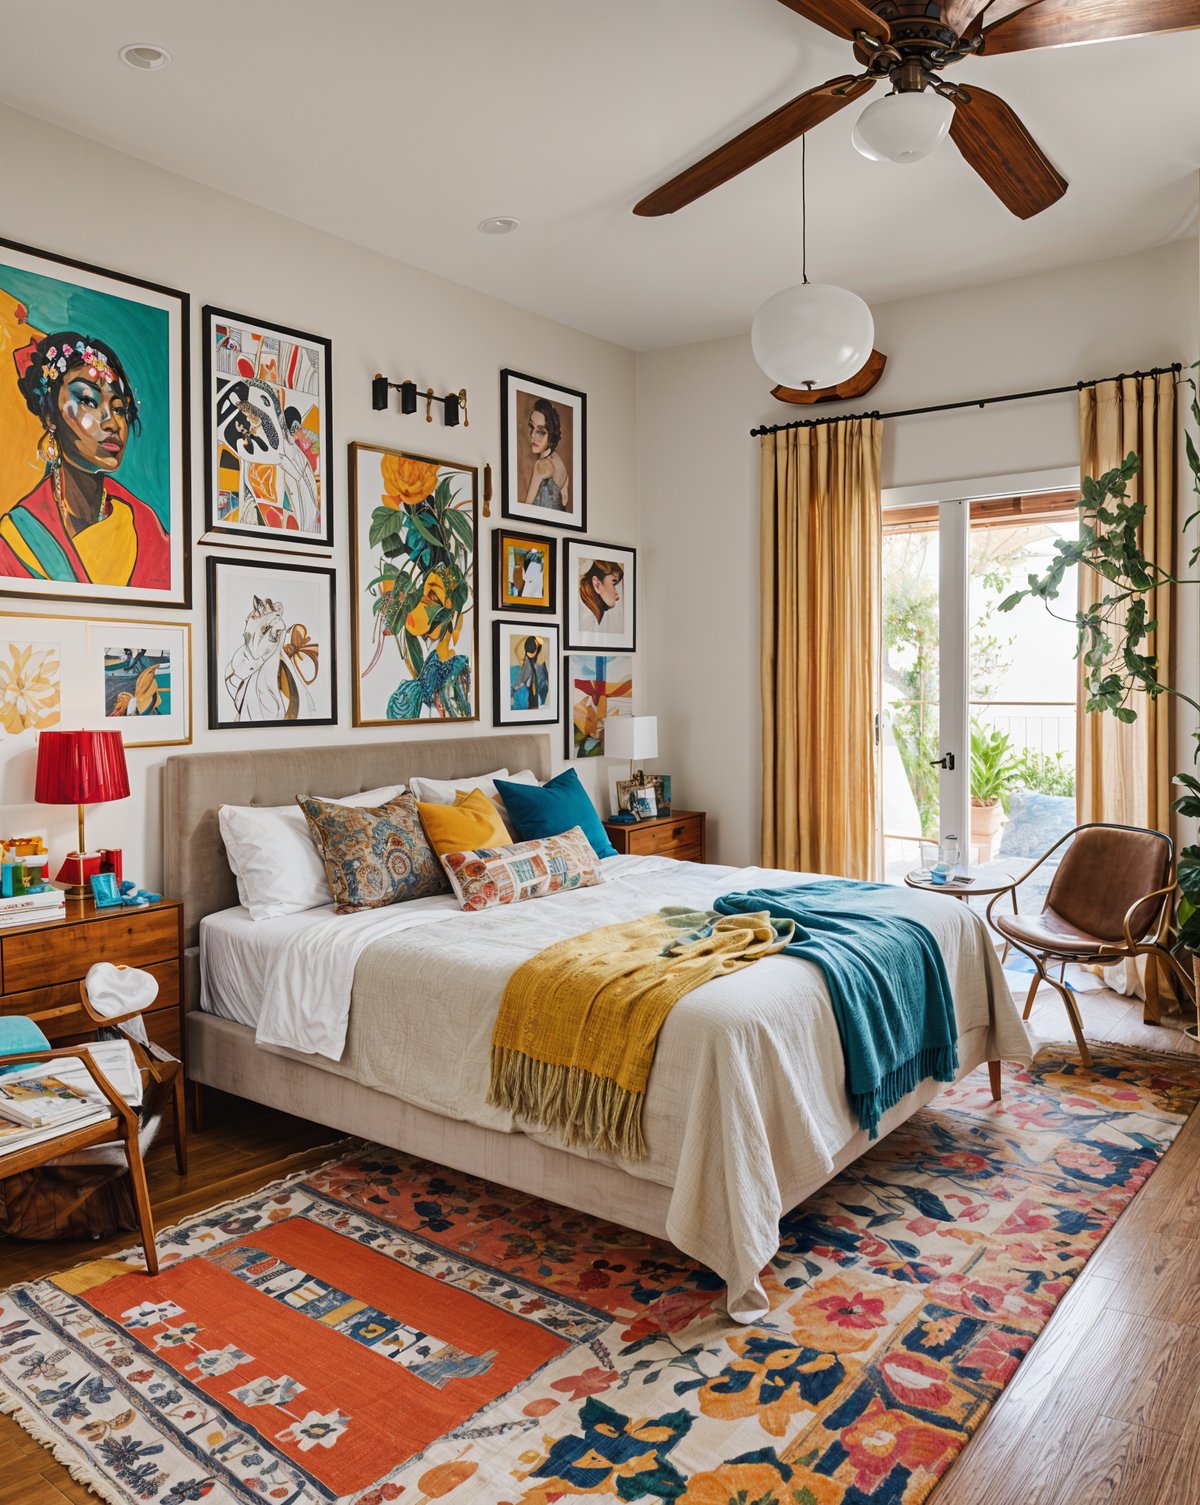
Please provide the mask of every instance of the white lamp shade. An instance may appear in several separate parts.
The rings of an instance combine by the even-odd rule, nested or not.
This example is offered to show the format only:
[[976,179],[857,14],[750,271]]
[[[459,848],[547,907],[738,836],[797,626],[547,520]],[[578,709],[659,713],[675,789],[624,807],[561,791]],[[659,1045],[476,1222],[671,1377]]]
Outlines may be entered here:
[[785,289],[766,301],[755,314],[750,335],[756,363],[773,382],[792,388],[823,388],[846,380],[861,370],[874,350],[874,319],[866,302],[848,290],[828,284],[806,283]]
[[953,102],[929,88],[923,90],[890,94],[876,100],[864,109],[853,129],[851,141],[860,154],[870,159],[905,164],[918,161],[932,153],[948,133],[954,114]]
[[606,718],[604,725],[604,756],[633,760],[653,759],[657,757],[657,717],[614,715]]

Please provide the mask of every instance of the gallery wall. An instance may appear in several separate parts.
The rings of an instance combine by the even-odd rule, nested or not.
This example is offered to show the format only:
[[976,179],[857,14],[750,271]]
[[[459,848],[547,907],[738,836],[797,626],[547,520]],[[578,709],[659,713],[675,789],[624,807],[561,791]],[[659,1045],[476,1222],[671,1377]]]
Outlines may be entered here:
[[[638,482],[643,570],[657,581],[640,626],[654,646],[640,689],[645,709],[658,716],[660,759],[650,767],[670,772],[683,804],[710,810],[710,854],[726,864],[756,861],[760,848],[760,747],[758,531],[759,445],[750,428],[806,416],[769,397],[770,384],[754,364],[747,336],[639,354]],[[1198,353],[1198,247],[1194,238],[1132,256],[945,294],[875,305],[876,344],[889,358],[884,377],[865,402],[823,406],[824,413],[907,407],[1052,386],[1195,358]],[[885,426],[882,479],[885,488],[946,482],[949,499],[956,481],[1078,465],[1077,402],[1074,395],[897,420]],[[1200,682],[1195,592],[1184,593],[1178,625],[1179,672],[1194,694]],[[1180,720],[1179,764],[1191,757],[1187,721]]]
[[[92,605],[85,615],[190,621],[193,631],[193,740],[190,748],[128,750],[132,798],[88,811],[88,846],[120,846],[128,875],[154,886],[160,878],[160,767],[167,756],[184,753],[491,732],[492,728],[491,529],[500,524],[500,371],[511,367],[588,394],[588,535],[612,544],[636,546],[634,355],[627,351],[287,219],[13,111],[0,109],[0,157],[5,162],[2,235],[12,241],[186,291],[191,295],[191,492],[193,541],[204,529],[200,308],[206,303],[330,338],[333,358],[331,471],[334,485],[335,544],[331,560],[338,577],[338,725],[325,727],[243,727],[209,730],[206,699],[205,561],[208,554],[278,560],[281,556],[192,543],[192,610]],[[496,484],[490,519],[479,518],[479,721],[422,723],[393,729],[352,728],[348,554],[347,446],[352,440],[390,446],[480,467],[491,462]],[[0,807],[4,833],[45,831],[55,859],[76,843],[73,809],[33,805],[35,737],[0,733]],[[422,401],[416,416],[401,416],[394,393],[387,412],[372,411],[370,383],[377,370],[442,392],[467,388],[469,426],[444,428],[438,408],[427,425]],[[574,765],[605,810],[614,766],[599,758]],[[84,616],[77,603],[5,598],[0,610]],[[557,767],[564,766],[562,722],[549,728]],[[512,241],[496,243],[496,255],[520,254]],[[540,525],[562,541],[579,535]]]

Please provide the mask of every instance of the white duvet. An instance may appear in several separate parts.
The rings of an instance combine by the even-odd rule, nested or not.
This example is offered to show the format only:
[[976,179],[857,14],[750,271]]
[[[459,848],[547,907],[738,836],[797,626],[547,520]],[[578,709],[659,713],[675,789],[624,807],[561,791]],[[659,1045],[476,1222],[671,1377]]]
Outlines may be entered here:
[[[662,858],[607,858],[602,886],[468,915],[439,897],[344,918],[325,910],[253,924],[215,915],[200,927],[207,1007],[239,1017],[228,1001],[232,983],[255,977],[258,1044],[337,1060],[355,1079],[442,1115],[558,1143],[558,1137],[518,1122],[486,1102],[492,1030],[506,980],[521,962],[556,941],[677,902],[705,908],[721,893],[812,881],[815,875],[681,863]],[[727,1280],[731,1316],[753,1321],[767,1306],[759,1274],[778,1246],[778,1219],[866,1146],[846,1093],[844,1058],[822,974],[813,963],[778,955],[698,987],[676,1005],[661,1031],[644,1107],[648,1159],[616,1162],[625,1171],[672,1188],[666,1228],[673,1242]],[[939,942],[951,982],[964,1069],[985,1059],[1030,1060],[1031,1045],[982,920],[966,906],[941,895],[908,893],[905,911],[929,927]],[[925,1082],[883,1119],[881,1134],[898,1125],[939,1089]]]

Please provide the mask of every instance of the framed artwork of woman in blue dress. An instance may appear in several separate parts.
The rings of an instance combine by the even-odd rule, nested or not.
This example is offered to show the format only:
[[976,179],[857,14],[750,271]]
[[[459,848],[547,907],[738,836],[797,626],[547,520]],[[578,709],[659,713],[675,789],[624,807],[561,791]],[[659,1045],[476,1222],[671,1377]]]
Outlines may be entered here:
[[502,516],[580,531],[586,530],[586,393],[507,369],[501,372],[502,452]]

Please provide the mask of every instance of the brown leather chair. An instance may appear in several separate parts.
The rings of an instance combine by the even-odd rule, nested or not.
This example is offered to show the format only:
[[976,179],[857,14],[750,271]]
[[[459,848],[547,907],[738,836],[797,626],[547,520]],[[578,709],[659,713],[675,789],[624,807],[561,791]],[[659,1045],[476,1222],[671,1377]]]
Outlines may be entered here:
[[[1075,998],[1063,980],[1066,964],[1108,964],[1144,953],[1166,962],[1190,986],[1190,978],[1166,947],[1174,889],[1173,844],[1170,837],[1158,831],[1106,823],[1090,823],[1074,828],[1051,847],[1017,882],[1023,881],[1068,841],[1039,915],[992,914],[1003,893],[995,896],[987,908],[988,923],[1010,944],[1029,958],[1036,968],[1023,1013],[1028,1019],[1038,987],[1045,981],[1061,995],[1085,1066],[1092,1065]],[[1057,963],[1060,968],[1057,980],[1046,968]]]

